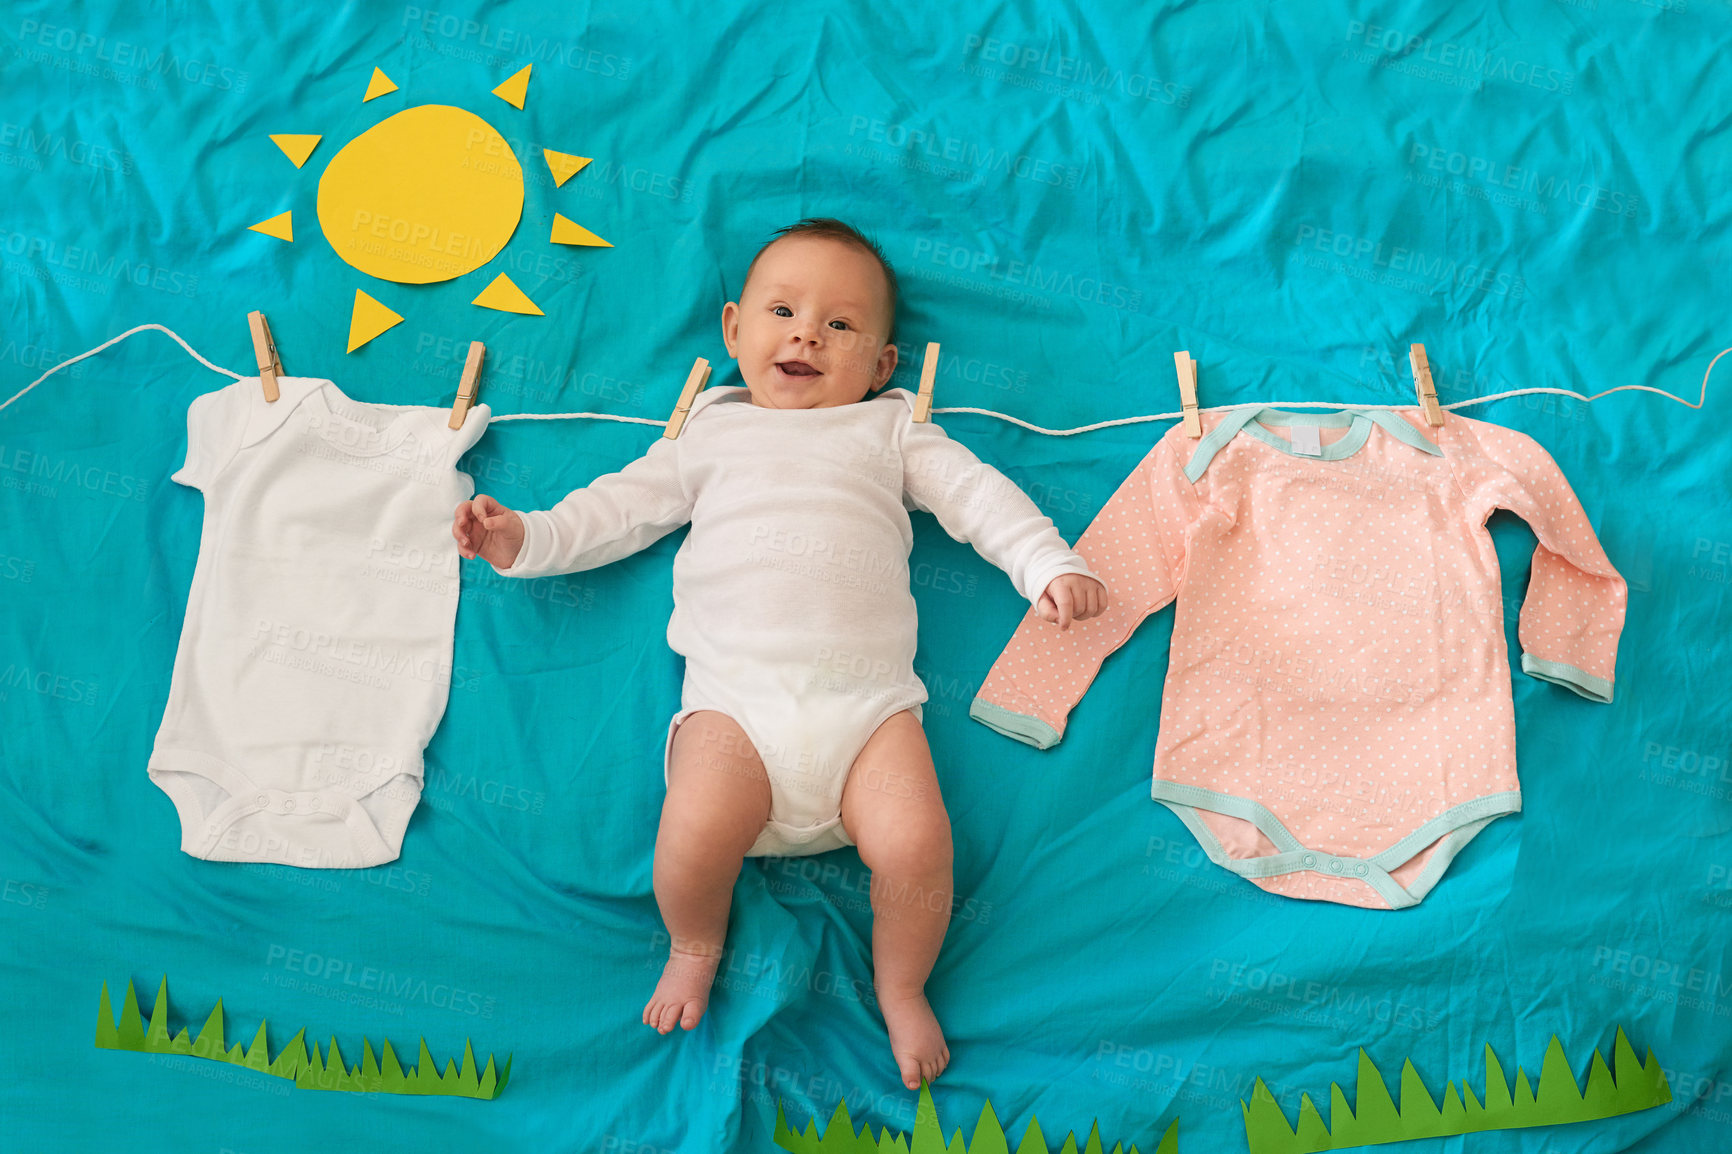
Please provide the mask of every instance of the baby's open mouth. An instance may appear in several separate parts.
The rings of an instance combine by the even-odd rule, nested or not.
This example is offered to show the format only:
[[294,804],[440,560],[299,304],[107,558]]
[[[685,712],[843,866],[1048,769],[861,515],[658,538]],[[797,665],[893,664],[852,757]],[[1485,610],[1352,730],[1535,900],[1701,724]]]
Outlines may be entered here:
[[796,360],[790,360],[776,363],[776,368],[786,375],[793,377],[813,377],[821,375],[819,371],[804,361]]

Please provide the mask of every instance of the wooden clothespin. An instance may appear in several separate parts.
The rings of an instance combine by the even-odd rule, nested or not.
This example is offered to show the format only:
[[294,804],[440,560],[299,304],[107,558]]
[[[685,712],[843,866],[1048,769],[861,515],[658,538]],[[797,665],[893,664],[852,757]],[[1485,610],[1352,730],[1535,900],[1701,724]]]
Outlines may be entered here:
[[710,374],[710,364],[705,358],[699,357],[694,362],[663,435],[665,439],[676,439],[680,434],[697,394],[704,388]]
[[459,387],[447,426],[454,430],[462,428],[467,414],[477,395],[479,376],[485,353],[485,344],[479,341],[471,341]]
[[286,375],[268,323],[260,311],[253,311],[247,314],[258,367],[258,373],[266,402],[276,402],[279,397],[277,376]]
[[1428,424],[1435,427],[1444,425],[1443,412],[1440,408],[1427,356],[1422,344],[1414,343],[1410,345],[1410,362],[1414,378],[1418,402]]
[[1185,351],[1176,351],[1174,355],[1182,406],[1183,420],[1186,435],[1191,438],[1201,438],[1202,432],[1197,396],[1197,373],[1195,360]]
[[929,342],[926,347],[918,390],[912,420],[919,423],[929,422],[932,405],[932,396],[940,346],[938,342]]

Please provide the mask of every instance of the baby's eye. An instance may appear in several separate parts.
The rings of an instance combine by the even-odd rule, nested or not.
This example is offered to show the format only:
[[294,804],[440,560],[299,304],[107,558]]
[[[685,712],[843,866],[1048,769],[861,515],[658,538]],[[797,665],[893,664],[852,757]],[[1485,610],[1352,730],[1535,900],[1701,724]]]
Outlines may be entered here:
[[779,305],[774,308],[775,314],[779,316],[791,317],[793,314],[790,308],[784,305]]
[[840,320],[834,320],[830,322],[831,326],[845,331],[848,327],[847,322]]

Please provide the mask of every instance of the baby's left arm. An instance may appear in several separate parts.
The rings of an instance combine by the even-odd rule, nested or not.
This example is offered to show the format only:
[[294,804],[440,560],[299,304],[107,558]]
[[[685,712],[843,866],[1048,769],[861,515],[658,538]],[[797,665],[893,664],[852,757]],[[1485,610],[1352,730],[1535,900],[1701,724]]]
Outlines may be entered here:
[[1014,585],[1044,619],[1068,627],[1069,621],[1095,615],[1105,606],[1106,588],[1062,538],[1053,523],[1006,475],[979,459],[934,424],[908,422],[901,437],[905,501],[914,508],[933,513],[950,537],[973,545],[983,557],[1006,572]]

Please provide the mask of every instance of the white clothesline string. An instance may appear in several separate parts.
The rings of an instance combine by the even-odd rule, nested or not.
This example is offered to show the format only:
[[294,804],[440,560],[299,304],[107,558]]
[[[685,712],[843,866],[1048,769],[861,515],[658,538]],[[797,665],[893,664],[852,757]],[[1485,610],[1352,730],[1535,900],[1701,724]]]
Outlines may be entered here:
[[[1704,407],[1708,380],[1715,364],[1732,349],[1718,352],[1704,371],[1699,399],[1694,403],[1656,387],[1636,384],[1612,387],[1590,396],[1566,389],[1547,387],[1520,388],[1440,405],[1444,409],[1455,409],[1520,395],[1555,394],[1590,402],[1619,391],[1634,390],[1655,393],[1694,409]],[[54,374],[142,331],[160,331],[172,339],[197,361],[213,371],[239,381],[243,375],[210,362],[174,331],[162,325],[150,323],[133,327],[84,352],[58,363],[0,404],[2,411]],[[969,413],[992,417],[1044,435],[1069,436],[1111,427],[1182,418],[1182,411],[1118,418],[1067,429],[1049,429],[1003,413],[975,406],[933,407],[932,413]],[[493,415],[489,423],[517,420],[597,419],[665,427],[668,420],[593,412],[529,413]],[[1395,410],[1413,405],[1374,405],[1317,401],[1262,402],[1280,408],[1314,407]],[[1245,407],[1258,402],[1243,402],[1231,405],[1203,406],[1200,411],[1215,412]]]

